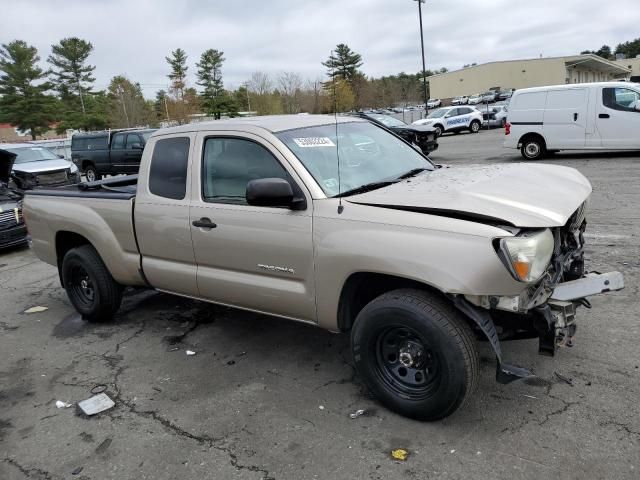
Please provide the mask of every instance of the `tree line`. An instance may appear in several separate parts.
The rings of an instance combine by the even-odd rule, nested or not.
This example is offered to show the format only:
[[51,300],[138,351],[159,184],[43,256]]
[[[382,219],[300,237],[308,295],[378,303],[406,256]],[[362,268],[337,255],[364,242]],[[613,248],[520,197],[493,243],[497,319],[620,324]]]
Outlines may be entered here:
[[617,54],[621,54],[628,58],[634,58],[640,54],[640,37],[634,40],[621,43],[616,46],[615,50],[608,45],[604,45],[597,50],[585,50],[580,53],[582,54],[594,54],[606,59],[611,60],[615,59]]
[[[36,48],[21,39],[0,46],[0,122],[7,122],[24,131],[29,131],[34,139],[50,129],[54,123],[59,134],[69,129],[92,130],[141,126],[157,126],[163,122],[174,124],[188,123],[198,114],[216,118],[235,116],[242,112],[254,112],[259,115],[307,113],[323,113],[421,102],[422,72],[412,74],[402,73],[376,78],[367,76],[361,69],[364,63],[362,57],[345,44],[339,44],[322,64],[326,69],[326,77],[305,80],[297,72],[285,71],[275,76],[258,70],[237,89],[225,89],[222,68],[225,61],[224,52],[214,49],[204,50],[195,64],[195,85],[190,85],[188,79],[188,54],[179,47],[166,56],[169,86],[156,92],[154,99],[145,99],[141,84],[121,75],[114,76],[105,90],[95,89],[95,66],[89,61],[94,46],[84,39],[69,37],[52,46],[46,61],[48,69],[41,68],[41,58]],[[427,71],[427,76],[447,70]]]

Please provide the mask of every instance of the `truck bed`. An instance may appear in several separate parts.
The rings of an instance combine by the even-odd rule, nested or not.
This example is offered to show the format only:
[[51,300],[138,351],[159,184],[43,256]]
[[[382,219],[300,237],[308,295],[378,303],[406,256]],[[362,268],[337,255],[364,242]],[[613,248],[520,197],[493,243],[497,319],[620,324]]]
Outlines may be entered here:
[[103,180],[92,182],[85,182],[73,185],[68,185],[63,187],[48,189],[35,189],[24,192],[28,195],[41,196],[72,197],[89,198],[117,199],[128,200],[135,199],[138,179],[138,175],[130,175],[126,176],[119,176]]

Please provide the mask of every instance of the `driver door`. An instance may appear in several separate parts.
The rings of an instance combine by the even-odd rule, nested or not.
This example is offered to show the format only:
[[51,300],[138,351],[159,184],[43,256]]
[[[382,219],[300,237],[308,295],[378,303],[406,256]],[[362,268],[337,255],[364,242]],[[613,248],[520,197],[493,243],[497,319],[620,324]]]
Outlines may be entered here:
[[[191,234],[197,268],[197,283],[200,296],[215,302],[246,309],[312,322],[316,321],[312,232],[312,203],[310,195],[300,187],[301,183],[284,158],[270,144],[259,137],[247,134],[235,135],[228,133],[219,136],[202,133],[198,137],[199,150],[202,154],[192,179],[194,183],[190,214]],[[249,181],[261,178],[283,178],[290,182],[297,195],[304,195],[307,201],[305,210],[294,211],[286,208],[250,206],[246,201],[246,186]],[[202,227],[208,220],[210,227]]]

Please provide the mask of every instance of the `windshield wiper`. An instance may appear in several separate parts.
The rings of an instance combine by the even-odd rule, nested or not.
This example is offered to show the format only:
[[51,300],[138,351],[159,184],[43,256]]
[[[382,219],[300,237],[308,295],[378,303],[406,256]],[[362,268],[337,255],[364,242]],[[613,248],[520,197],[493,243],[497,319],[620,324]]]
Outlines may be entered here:
[[398,182],[400,180],[391,180],[393,181],[388,181],[372,182],[350,190],[348,190],[337,195],[335,195],[335,198],[345,197],[353,195],[358,194],[364,193],[387,186],[391,185]]
[[431,169],[421,167],[419,168],[415,168],[405,173],[398,177],[397,176],[397,180],[407,179],[408,178],[416,176],[416,175],[425,171],[431,171]]

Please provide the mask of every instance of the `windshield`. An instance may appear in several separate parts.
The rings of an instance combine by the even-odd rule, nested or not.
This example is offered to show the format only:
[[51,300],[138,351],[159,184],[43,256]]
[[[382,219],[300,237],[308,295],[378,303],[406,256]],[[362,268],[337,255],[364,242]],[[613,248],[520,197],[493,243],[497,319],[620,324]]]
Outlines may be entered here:
[[404,126],[407,124],[400,120],[390,116],[384,115],[371,115],[372,118],[388,127],[393,127]]
[[61,159],[56,154],[46,148],[33,146],[33,147],[8,148],[6,150],[17,155],[14,163],[16,164],[40,161],[55,160]]
[[[434,166],[423,156],[407,144],[382,128],[370,123],[355,122],[338,124],[339,135],[336,140],[336,124],[302,128],[281,132],[275,135],[296,155],[328,197],[332,197],[371,183],[393,180],[414,169],[422,168],[433,170]],[[338,149],[340,162],[340,175],[338,175]]]
[[447,109],[439,109],[430,113],[427,117],[428,118],[440,118],[444,116],[449,110]]

